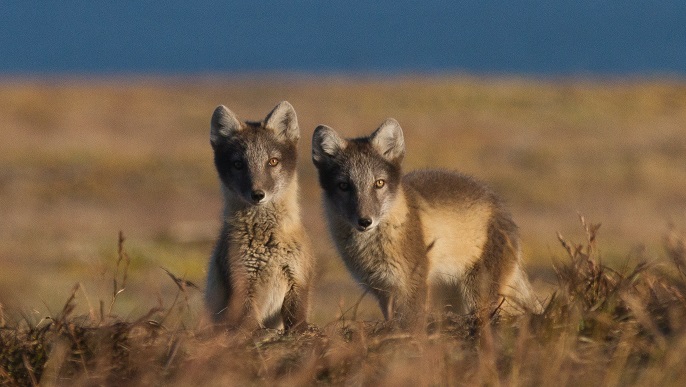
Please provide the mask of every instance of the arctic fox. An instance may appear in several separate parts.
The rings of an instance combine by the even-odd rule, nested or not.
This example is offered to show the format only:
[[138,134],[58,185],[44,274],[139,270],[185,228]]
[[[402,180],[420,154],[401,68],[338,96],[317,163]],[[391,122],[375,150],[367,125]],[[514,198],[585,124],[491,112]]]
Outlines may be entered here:
[[507,311],[522,307],[538,310],[539,306],[522,266],[517,226],[494,193],[480,182],[459,173],[439,170],[420,170],[402,176],[401,163],[406,151],[401,126],[393,119],[387,119],[371,136],[345,140],[329,127],[321,125],[313,133],[312,155],[323,191],[325,211],[333,240],[347,267],[358,281],[377,298],[386,319],[396,319],[404,326],[417,326],[440,289],[456,294],[462,311],[470,313],[495,309],[499,305]]
[[214,159],[224,196],[223,226],[209,264],[205,300],[214,321],[235,328],[251,330],[261,327],[299,329],[306,326],[309,296],[314,265],[309,243],[300,219],[296,170],[297,142],[300,136],[295,109],[285,101],[280,103],[260,122],[241,122],[233,112],[223,106],[216,107],[211,119],[210,141],[214,152]]

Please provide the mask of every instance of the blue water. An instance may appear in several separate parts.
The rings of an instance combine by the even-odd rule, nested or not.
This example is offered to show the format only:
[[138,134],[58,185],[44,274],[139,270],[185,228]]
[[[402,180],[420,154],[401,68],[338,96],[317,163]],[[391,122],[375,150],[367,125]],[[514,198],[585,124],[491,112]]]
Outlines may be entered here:
[[0,0],[0,74],[57,74],[152,73],[193,74],[197,73],[285,71],[300,73],[389,73],[442,72],[507,73],[557,75],[573,74],[638,75],[686,74],[686,0],[458,0],[454,1],[352,0],[182,1],[178,0],[156,1],[30,1]]

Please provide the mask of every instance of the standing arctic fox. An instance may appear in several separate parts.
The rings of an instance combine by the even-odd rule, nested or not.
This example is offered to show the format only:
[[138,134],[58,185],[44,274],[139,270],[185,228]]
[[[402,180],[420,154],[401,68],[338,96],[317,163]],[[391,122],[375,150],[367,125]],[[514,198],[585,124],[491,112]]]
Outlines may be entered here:
[[522,266],[517,227],[494,193],[476,180],[458,173],[438,170],[421,170],[402,176],[401,164],[405,151],[402,129],[396,120],[388,119],[368,137],[344,140],[330,127],[318,126],[313,133],[313,161],[319,172],[319,179],[324,195],[325,210],[331,234],[339,252],[348,268],[359,282],[377,298],[386,319],[397,319],[405,326],[417,324],[438,289],[456,292],[466,313],[497,306],[502,295],[506,298],[503,307],[510,309],[522,306],[537,310],[539,306]]
[[241,122],[234,113],[223,106],[217,107],[212,116],[210,138],[214,153],[214,159],[223,190],[225,205],[221,233],[209,263],[205,300],[214,321],[226,323],[229,328],[244,328],[250,330],[260,327],[284,328],[288,330],[305,327],[308,311],[308,303],[313,267],[313,261],[308,240],[301,222],[298,203],[298,186],[296,174],[297,142],[300,136],[295,109],[285,101],[278,104],[262,122]]

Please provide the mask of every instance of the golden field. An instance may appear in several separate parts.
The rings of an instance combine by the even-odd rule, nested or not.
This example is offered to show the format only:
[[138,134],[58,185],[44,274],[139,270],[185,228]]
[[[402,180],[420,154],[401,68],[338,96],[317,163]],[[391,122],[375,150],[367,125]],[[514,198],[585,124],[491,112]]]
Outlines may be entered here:
[[[504,197],[520,227],[526,263],[541,300],[548,302],[560,291],[560,278],[552,264],[570,259],[558,241],[557,232],[572,240],[586,239],[577,214],[602,224],[594,262],[619,270],[644,261],[659,266],[669,262],[664,239],[686,226],[686,82],[669,79],[564,79],[546,80],[508,77],[436,76],[374,78],[354,77],[318,77],[268,75],[257,77],[3,79],[0,83],[0,283],[1,327],[42,326],[48,317],[56,319],[77,283],[72,315],[101,316],[111,312],[125,321],[135,321],[153,308],[170,311],[179,305],[179,289],[163,269],[200,287],[182,291],[185,310],[177,323],[191,330],[202,312],[201,295],[207,261],[220,220],[221,200],[209,142],[209,116],[218,104],[226,105],[244,119],[262,119],[278,101],[287,100],[296,108],[301,130],[299,169],[302,211],[318,261],[318,273],[310,322],[323,327],[343,317],[369,323],[382,318],[374,302],[366,296],[358,309],[354,306],[363,293],[343,268],[330,243],[322,215],[319,189],[310,159],[310,137],[316,125],[324,123],[351,137],[368,134],[387,117],[395,117],[403,128],[407,144],[406,171],[429,167],[456,169],[485,180]],[[113,290],[122,285],[123,267],[117,267],[119,230],[126,236],[125,249],[130,262],[124,289],[113,304]],[[493,384],[493,370],[481,370],[484,384]],[[428,384],[445,384],[458,375],[447,374]],[[508,384],[517,378],[508,372]],[[444,356],[443,348],[431,356]]]

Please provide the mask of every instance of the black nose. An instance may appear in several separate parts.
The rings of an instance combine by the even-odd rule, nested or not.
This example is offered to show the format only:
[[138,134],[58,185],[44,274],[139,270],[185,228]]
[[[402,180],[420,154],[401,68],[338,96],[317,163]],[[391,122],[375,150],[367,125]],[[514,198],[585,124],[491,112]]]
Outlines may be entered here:
[[366,228],[370,226],[372,224],[372,220],[368,218],[360,218],[358,221],[358,225],[362,227],[362,228]]
[[252,191],[251,196],[252,199],[256,202],[258,202],[265,198],[265,192],[261,190],[254,190],[256,191]]

